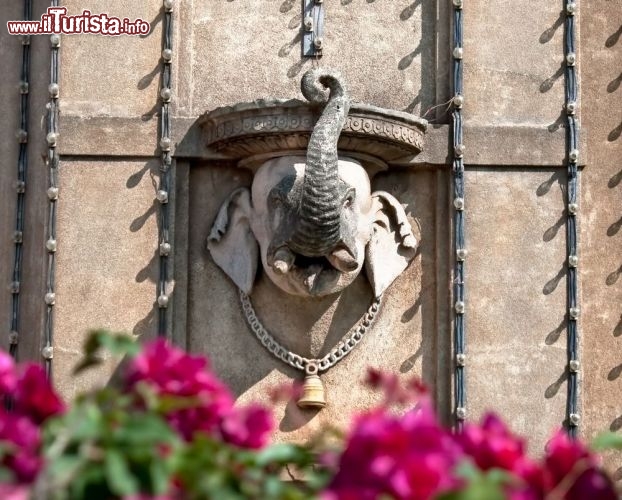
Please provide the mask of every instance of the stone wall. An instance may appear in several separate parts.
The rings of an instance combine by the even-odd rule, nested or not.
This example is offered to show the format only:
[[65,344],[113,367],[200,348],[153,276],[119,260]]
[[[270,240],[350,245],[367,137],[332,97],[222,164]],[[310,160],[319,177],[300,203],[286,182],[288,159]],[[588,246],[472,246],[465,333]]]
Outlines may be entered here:
[[[467,383],[469,419],[492,407],[503,415],[539,449],[547,435],[564,421],[566,400],[565,171],[564,99],[562,2],[489,2],[476,0],[465,3],[465,114],[467,229]],[[88,10],[150,21],[153,31],[146,37],[63,36],[61,54],[61,155],[54,373],[56,383],[68,397],[90,384],[105,381],[115,367],[114,359],[88,379],[71,380],[69,374],[88,328],[105,327],[145,338],[156,334],[157,210],[154,200],[158,170],[158,101],[162,31],[161,1],[63,1],[70,14]],[[373,183],[397,195],[421,227],[422,247],[416,259],[390,290],[376,328],[352,356],[326,375],[327,383],[340,405],[305,424],[289,408],[278,408],[283,439],[299,439],[328,419],[345,420],[351,410],[369,404],[370,395],[355,388],[367,363],[407,375],[418,374],[434,388],[440,412],[448,419],[451,405],[451,230],[448,105],[449,95],[450,1],[338,0],[327,2],[324,55],[319,63],[342,70],[356,100],[426,116],[431,121],[423,154],[379,177]],[[186,0],[175,10],[173,127],[176,145],[174,179],[175,264],[171,316],[172,337],[180,344],[213,355],[214,365],[243,399],[261,397],[267,387],[294,375],[259,349],[243,321],[233,285],[214,264],[205,248],[205,239],[220,202],[233,187],[250,183],[249,173],[222,166],[201,140],[196,118],[215,107],[267,96],[299,98],[299,77],[315,62],[300,59],[300,2],[296,0]],[[617,395],[622,384],[621,259],[622,194],[620,102],[622,55],[619,8],[610,0],[585,0],[579,10],[580,115],[582,126],[580,191],[581,375],[582,434],[589,438],[602,429],[622,430],[622,406]],[[30,132],[20,358],[40,359],[45,270],[46,170],[43,161],[49,57],[48,37],[32,37]],[[260,277],[256,299],[259,316],[285,337],[304,344],[293,332],[332,328],[338,337],[364,310],[371,294],[363,276],[342,298],[310,306],[283,298]],[[12,187],[17,163],[18,90],[21,44],[0,29],[0,54],[5,65],[0,84],[3,108],[0,184],[0,276],[9,284],[13,258],[12,234],[16,197]],[[0,12],[0,25],[22,16],[21,2],[11,2]],[[9,325],[10,293],[0,294],[0,325]],[[306,311],[294,322],[287,318],[288,307]],[[621,459],[613,457],[610,463],[620,477]],[[35,18],[48,4],[35,0]]]

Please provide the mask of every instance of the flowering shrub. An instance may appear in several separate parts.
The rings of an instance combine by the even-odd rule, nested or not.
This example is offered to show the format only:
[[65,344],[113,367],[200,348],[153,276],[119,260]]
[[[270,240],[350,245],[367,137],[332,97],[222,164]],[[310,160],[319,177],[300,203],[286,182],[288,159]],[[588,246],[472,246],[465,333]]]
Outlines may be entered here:
[[[46,380],[44,371],[37,365],[16,366],[8,355],[0,352],[0,394],[5,395],[6,409],[0,411],[0,499],[10,500],[43,499],[94,500],[269,499],[292,500],[318,498],[323,500],[408,499],[470,500],[601,499],[617,499],[611,479],[601,470],[596,456],[581,443],[559,433],[549,441],[545,456],[539,462],[526,456],[524,440],[514,435],[498,417],[488,414],[480,424],[468,424],[459,436],[439,425],[425,390],[416,380],[403,387],[393,375],[370,371],[367,383],[384,391],[385,399],[380,406],[357,417],[341,449],[319,449],[290,445],[267,445],[274,424],[269,410],[256,405],[237,407],[229,390],[214,376],[203,356],[192,356],[160,340],[146,344],[142,350],[125,336],[95,332],[88,340],[79,372],[101,361],[97,352],[103,346],[118,354],[126,354],[131,358],[117,383],[82,395],[67,409]],[[607,435],[600,438],[596,446],[622,448],[621,436]],[[305,482],[283,481],[292,466]],[[412,407],[409,411],[394,412],[395,406]]]

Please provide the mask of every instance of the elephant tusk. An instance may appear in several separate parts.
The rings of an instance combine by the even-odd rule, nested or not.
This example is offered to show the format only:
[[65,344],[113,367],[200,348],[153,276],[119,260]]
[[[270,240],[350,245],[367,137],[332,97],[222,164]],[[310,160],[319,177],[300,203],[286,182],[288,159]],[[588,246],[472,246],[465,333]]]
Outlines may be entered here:
[[349,251],[344,248],[339,248],[330,254],[327,258],[331,265],[337,269],[342,272],[350,272],[358,268],[358,263],[356,259],[351,255]]
[[293,253],[286,247],[282,247],[277,250],[274,255],[274,259],[271,266],[278,274],[285,274],[289,272],[292,267],[294,263],[295,257]]
[[275,260],[272,266],[275,271],[279,274],[285,274],[289,272],[290,268],[288,264],[284,261],[282,260]]

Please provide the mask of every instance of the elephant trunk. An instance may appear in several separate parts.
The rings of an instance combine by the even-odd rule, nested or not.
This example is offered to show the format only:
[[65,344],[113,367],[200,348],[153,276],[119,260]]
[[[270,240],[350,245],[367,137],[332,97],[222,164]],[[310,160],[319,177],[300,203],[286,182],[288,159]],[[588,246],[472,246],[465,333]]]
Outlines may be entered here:
[[302,93],[312,103],[326,103],[322,113],[312,132],[307,151],[307,158],[300,201],[298,211],[298,225],[289,242],[291,249],[306,256],[318,256],[325,255],[341,242],[340,223],[342,205],[338,164],[337,143],[350,107],[350,101],[340,75],[330,70],[315,69],[305,72],[301,82]]

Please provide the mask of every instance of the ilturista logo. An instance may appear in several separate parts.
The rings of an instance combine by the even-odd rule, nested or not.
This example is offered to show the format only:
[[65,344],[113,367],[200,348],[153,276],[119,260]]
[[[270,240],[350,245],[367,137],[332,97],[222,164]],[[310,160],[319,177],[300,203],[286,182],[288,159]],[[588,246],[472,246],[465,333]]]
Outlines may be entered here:
[[67,7],[48,7],[47,13],[42,15],[40,21],[7,21],[8,33],[12,35],[64,34],[99,34],[109,36],[134,35],[147,35],[150,31],[150,23],[139,18],[132,20],[128,18],[119,18],[102,13],[94,14],[84,9],[80,15],[67,15]]

